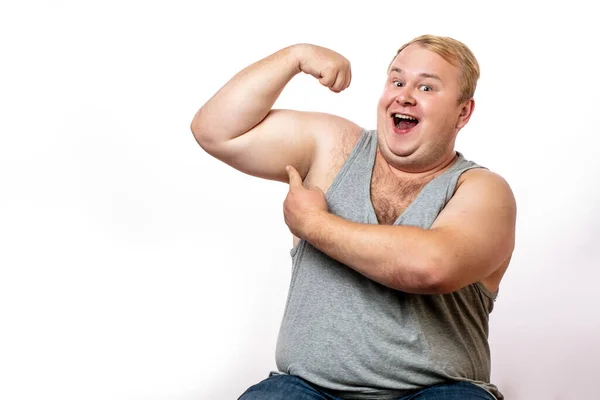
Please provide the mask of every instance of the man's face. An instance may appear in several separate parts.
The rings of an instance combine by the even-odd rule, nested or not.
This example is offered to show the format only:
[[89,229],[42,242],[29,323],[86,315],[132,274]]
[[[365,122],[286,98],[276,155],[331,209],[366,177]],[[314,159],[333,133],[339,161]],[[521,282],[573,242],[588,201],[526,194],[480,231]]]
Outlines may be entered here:
[[446,61],[439,55],[418,45],[413,44],[404,49],[394,60],[388,70],[388,77],[378,105],[378,131],[381,152],[389,163],[400,169],[412,172],[423,172],[438,166],[454,157],[454,144],[457,132],[468,122],[474,105],[472,99],[459,104],[460,88],[459,84],[460,74],[459,69]]

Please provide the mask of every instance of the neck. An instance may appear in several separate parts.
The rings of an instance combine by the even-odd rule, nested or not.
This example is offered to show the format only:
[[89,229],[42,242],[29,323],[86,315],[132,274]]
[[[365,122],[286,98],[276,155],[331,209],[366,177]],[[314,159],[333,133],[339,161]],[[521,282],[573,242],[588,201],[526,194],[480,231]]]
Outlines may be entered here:
[[384,169],[396,178],[405,181],[417,181],[433,179],[435,177],[439,175],[452,166],[452,165],[458,157],[458,153],[452,149],[445,157],[439,160],[439,162],[424,170],[417,172],[413,172],[406,168],[392,164],[383,156],[378,148],[376,156],[376,163],[380,163]]

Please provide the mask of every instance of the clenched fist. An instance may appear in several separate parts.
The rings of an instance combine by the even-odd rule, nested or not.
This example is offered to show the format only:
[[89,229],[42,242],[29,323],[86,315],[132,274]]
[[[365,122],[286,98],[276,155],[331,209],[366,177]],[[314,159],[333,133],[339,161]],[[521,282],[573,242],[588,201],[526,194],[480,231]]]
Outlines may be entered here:
[[351,79],[351,69],[349,60],[338,53],[326,48],[310,44],[297,45],[301,71],[311,75],[317,79],[323,85],[327,87],[334,92],[338,93],[345,89],[350,85]]

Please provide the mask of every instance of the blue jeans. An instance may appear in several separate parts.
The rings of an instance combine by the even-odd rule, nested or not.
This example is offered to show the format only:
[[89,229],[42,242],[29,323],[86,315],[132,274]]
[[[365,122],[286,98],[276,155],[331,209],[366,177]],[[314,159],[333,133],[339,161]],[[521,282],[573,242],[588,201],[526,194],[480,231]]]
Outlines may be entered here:
[[[342,400],[312,386],[304,380],[296,376],[280,374],[276,375],[271,374],[268,378],[251,387],[238,398],[238,400]],[[493,396],[483,389],[475,385],[468,382],[457,382],[455,383],[443,384],[430,387],[413,394],[399,398],[398,400],[494,400]]]

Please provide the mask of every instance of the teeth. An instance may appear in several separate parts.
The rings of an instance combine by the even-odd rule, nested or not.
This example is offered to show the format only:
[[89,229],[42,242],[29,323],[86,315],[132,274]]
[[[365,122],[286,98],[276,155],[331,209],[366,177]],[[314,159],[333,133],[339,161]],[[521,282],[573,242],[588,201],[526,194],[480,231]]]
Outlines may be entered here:
[[394,114],[393,116],[396,118],[404,119],[408,120],[412,120],[416,121],[416,118],[407,115],[399,114]]

